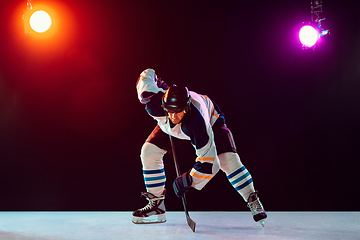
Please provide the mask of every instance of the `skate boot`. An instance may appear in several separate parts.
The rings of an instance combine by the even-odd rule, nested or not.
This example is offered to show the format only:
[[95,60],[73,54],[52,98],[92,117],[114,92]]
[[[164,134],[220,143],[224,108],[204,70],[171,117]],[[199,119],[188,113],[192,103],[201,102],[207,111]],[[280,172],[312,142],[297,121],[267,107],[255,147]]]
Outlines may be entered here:
[[253,217],[253,219],[257,222],[259,222],[264,228],[265,224],[265,221],[263,221],[267,218],[267,214],[266,214],[262,204],[257,196],[259,194],[256,192],[252,192],[254,193],[251,193],[248,199],[248,203],[247,205],[250,209],[252,213]]
[[149,202],[146,206],[133,212],[133,217],[132,222],[136,224],[141,224],[158,223],[162,223],[166,222],[165,209],[164,199],[165,197],[164,192],[161,197],[157,197],[154,195],[148,192],[142,192],[141,195],[145,197]]

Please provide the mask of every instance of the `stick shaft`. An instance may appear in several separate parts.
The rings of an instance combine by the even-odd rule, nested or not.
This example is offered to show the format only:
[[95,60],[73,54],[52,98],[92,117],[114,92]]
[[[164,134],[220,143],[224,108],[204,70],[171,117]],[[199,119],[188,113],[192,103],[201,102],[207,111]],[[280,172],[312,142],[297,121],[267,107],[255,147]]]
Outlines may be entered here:
[[179,164],[176,157],[175,148],[172,137],[169,135],[171,146],[173,158],[176,172],[178,178],[181,174],[181,170],[180,172]]
[[[194,232],[195,232],[195,228],[196,224],[190,217],[187,208],[187,204],[185,196],[185,193],[182,197],[182,201],[186,216],[187,222],[189,226],[192,230]],[[173,157],[176,173],[178,178],[179,177],[181,173],[180,171],[179,164],[176,157],[175,148],[172,137],[169,134],[170,141]]]

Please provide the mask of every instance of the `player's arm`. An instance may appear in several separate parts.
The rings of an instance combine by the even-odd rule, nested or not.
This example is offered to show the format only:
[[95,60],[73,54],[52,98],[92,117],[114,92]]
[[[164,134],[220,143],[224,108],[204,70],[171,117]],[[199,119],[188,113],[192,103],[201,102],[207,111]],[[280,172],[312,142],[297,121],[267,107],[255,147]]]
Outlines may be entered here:
[[153,69],[146,69],[141,73],[139,77],[136,85],[138,98],[141,103],[146,105],[146,110],[153,116],[163,116],[164,112],[161,106],[161,99],[164,93],[168,89],[168,85],[163,81],[159,78],[158,78]]
[[213,138],[213,134],[211,126],[207,125],[205,121],[202,116],[196,108],[192,107],[191,111],[190,111],[188,117],[187,122],[182,129],[186,135],[190,137],[192,143],[196,150],[196,156],[197,154],[196,162],[192,168],[189,172],[185,173],[175,180],[174,185],[175,192],[182,194],[191,189],[191,187],[200,190],[209,182],[219,169],[219,161],[217,155],[216,149]]

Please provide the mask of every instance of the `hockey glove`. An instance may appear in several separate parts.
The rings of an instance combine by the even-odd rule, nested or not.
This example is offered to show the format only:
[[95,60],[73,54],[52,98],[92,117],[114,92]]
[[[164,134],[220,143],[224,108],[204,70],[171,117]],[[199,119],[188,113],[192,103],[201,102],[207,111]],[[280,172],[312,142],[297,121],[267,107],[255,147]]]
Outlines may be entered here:
[[183,197],[184,194],[191,189],[193,188],[191,186],[192,182],[192,178],[188,171],[185,173],[181,175],[182,176],[177,177],[173,183],[173,187],[176,195],[180,198]]
[[157,78],[156,76],[156,80],[155,80],[158,87],[161,88],[165,90],[167,90],[169,87],[165,81],[161,80],[161,78]]

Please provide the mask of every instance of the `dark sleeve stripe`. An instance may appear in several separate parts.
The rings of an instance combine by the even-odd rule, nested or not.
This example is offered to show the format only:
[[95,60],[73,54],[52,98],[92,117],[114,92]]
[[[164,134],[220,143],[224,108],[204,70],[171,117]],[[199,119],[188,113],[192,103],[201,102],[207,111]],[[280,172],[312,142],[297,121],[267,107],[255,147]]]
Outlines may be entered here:
[[213,164],[205,162],[203,163],[198,162],[194,164],[193,168],[198,171],[202,173],[208,174],[212,174],[212,172]]
[[162,97],[164,93],[163,92],[159,92],[150,97],[150,101],[146,103],[146,109],[149,113],[152,116],[157,117],[166,116],[165,112],[161,105],[162,105]]
[[200,149],[202,148],[208,143],[209,139],[208,132],[207,134],[205,122],[202,116],[196,107],[192,104],[191,107],[191,111],[187,114],[189,114],[186,118],[182,127],[183,132],[190,137],[192,144],[196,146],[196,149]]

